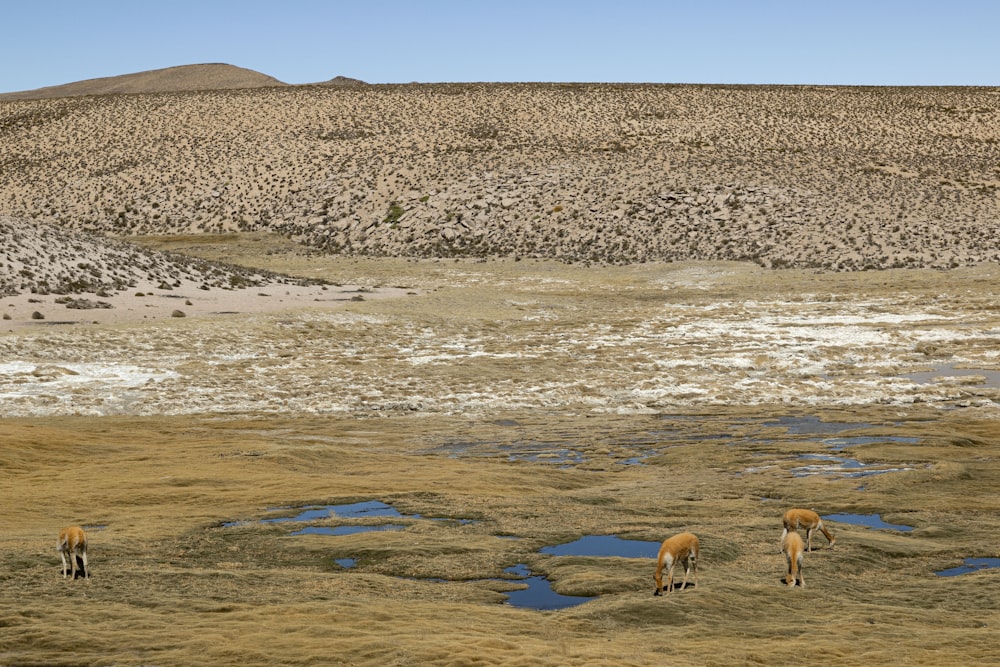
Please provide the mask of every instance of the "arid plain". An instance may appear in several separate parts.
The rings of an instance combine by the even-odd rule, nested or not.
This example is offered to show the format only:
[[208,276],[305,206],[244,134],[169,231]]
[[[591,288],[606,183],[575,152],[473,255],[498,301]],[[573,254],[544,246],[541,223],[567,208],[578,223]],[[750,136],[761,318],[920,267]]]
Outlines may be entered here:
[[[6,235],[0,329],[0,499],[0,664],[712,665],[773,664],[811,657],[843,665],[999,663],[1000,573],[989,568],[941,577],[967,560],[1000,558],[1000,387],[996,185],[999,165],[994,90],[565,86],[369,86],[353,85],[0,101],[0,234]],[[546,548],[594,535],[655,543],[686,529],[702,538],[698,586],[654,598],[652,557],[553,555]],[[838,540],[833,550],[820,535],[804,562],[806,587],[788,589],[780,550],[781,512],[795,506],[818,510]],[[63,581],[54,542],[59,528],[72,522],[89,528],[92,580]],[[593,598],[555,611],[517,606],[508,595],[535,582],[507,570],[519,564],[563,594]],[[337,516],[325,507],[385,503],[393,513]]]

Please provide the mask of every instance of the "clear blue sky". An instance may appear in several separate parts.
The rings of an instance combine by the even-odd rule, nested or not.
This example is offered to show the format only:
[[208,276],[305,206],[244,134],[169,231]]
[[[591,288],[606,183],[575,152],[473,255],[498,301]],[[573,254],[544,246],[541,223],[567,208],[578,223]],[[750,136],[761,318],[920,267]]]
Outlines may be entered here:
[[0,0],[0,93],[187,64],[220,62],[256,70],[288,83],[313,83],[341,75],[376,83],[491,81],[834,84],[853,85],[1000,85],[1000,0],[660,0],[238,0],[108,0]]

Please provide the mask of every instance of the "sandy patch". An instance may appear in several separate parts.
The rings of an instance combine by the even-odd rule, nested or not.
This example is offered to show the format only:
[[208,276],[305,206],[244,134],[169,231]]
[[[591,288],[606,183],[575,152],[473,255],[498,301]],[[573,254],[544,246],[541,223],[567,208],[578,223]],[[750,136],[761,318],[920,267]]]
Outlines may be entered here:
[[133,323],[138,321],[174,318],[200,318],[223,317],[239,314],[270,313],[288,310],[333,310],[352,302],[400,297],[418,292],[404,288],[375,288],[358,285],[307,285],[277,284],[234,289],[201,289],[193,283],[171,290],[162,290],[147,284],[119,294],[98,297],[91,294],[57,295],[24,294],[0,298],[0,331],[68,325],[115,325]]

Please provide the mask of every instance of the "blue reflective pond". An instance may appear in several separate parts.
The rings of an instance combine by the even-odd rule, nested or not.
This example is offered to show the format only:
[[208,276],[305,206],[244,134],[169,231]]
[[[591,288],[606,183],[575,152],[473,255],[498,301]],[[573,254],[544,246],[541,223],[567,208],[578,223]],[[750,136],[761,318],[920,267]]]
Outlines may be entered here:
[[553,591],[547,579],[541,576],[533,575],[527,565],[519,564],[503,570],[507,573],[526,578],[522,582],[527,584],[528,588],[520,590],[508,591],[504,593],[508,598],[507,604],[517,607],[541,610],[553,610],[565,608],[582,604],[595,598],[582,596],[570,596],[562,595]]
[[591,556],[606,557],[613,556],[629,558],[656,558],[658,554],[660,543],[651,541],[628,540],[609,535],[588,535],[573,542],[541,548],[539,553],[561,556]]
[[881,518],[880,514],[871,514],[867,515],[855,514],[832,514],[821,517],[825,521],[831,521],[865,526],[877,529],[885,529],[894,530],[902,532],[908,532],[914,530],[911,526],[891,524],[884,522]]
[[[825,422],[813,415],[779,417],[776,421],[764,422],[763,426],[784,427],[788,433],[794,435],[833,435],[846,431],[873,427],[871,423]],[[838,451],[848,447],[880,443],[903,443],[914,444],[919,442],[919,438],[904,436],[841,436],[822,438],[821,442],[833,450]]]
[[941,571],[935,573],[939,576],[956,576],[975,572],[986,569],[1000,568],[1000,558],[966,558],[963,565],[958,567],[948,569]]
[[261,523],[301,522],[326,519],[331,517],[348,518],[391,517],[402,517],[401,513],[392,506],[380,501],[366,501],[357,503],[338,505],[314,506],[306,508],[300,513],[292,517],[281,517],[269,519],[262,519]]
[[298,535],[314,534],[321,535],[349,535],[367,532],[394,531],[403,530],[406,526],[395,524],[385,524],[387,525],[364,526],[337,526],[333,527],[321,526],[309,526],[289,534],[293,536]]
[[[540,548],[539,553],[556,556],[613,557],[638,558],[657,558],[660,542],[623,539],[612,535],[588,535],[572,542]],[[521,564],[505,569],[507,573],[525,577],[524,582],[528,585],[528,589],[505,592],[509,597],[508,604],[519,607],[541,610],[556,610],[581,604],[595,598],[583,596],[566,596],[553,591],[548,580],[541,576],[533,575],[527,565]]]
[[799,457],[804,460],[811,460],[824,462],[797,467],[790,470],[791,474],[796,477],[804,477],[816,475],[839,475],[845,478],[857,478],[910,470],[910,467],[889,467],[884,464],[866,464],[855,459],[819,454],[806,454]]

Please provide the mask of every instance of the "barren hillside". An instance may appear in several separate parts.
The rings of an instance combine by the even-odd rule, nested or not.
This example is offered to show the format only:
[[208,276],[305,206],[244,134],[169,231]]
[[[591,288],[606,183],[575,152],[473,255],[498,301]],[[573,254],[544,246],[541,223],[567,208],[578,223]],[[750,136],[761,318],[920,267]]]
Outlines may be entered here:
[[40,295],[67,295],[85,293],[109,296],[131,288],[152,286],[169,291],[184,284],[204,289],[258,286],[274,284],[300,284],[304,282],[264,271],[257,271],[223,263],[206,261],[178,254],[153,251],[125,242],[83,232],[68,231],[44,222],[27,222],[0,217],[0,297],[29,293]]
[[835,270],[918,266],[951,267],[1000,260],[1000,242],[995,231],[1000,209],[1000,90],[980,88],[874,88],[659,85],[424,84],[392,86],[304,86],[0,102],[0,214],[115,235],[271,230],[329,252],[379,256],[551,257],[567,261],[622,263],[691,259],[752,261],[767,267],[818,267]]
[[255,71],[224,64],[197,64],[173,67],[115,76],[98,78],[26,91],[0,94],[0,100],[36,99],[115,94],[155,93],[200,90],[214,90],[244,88],[255,88],[288,85],[272,77]]

